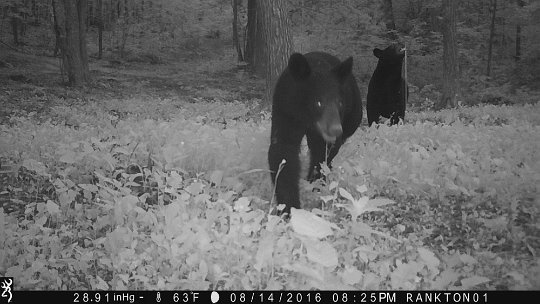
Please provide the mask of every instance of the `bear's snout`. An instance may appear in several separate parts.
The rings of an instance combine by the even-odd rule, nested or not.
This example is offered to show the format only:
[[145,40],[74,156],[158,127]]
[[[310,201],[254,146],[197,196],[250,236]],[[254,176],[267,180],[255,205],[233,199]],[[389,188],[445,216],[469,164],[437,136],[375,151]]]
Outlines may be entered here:
[[317,126],[325,142],[330,143],[332,144],[336,142],[337,138],[341,136],[343,132],[340,120],[332,123],[326,125],[319,123],[318,121]]

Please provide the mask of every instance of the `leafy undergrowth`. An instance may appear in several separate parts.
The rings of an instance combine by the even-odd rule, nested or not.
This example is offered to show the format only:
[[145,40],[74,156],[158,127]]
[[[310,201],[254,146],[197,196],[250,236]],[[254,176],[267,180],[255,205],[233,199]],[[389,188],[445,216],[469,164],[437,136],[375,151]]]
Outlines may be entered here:
[[0,127],[1,192],[0,231],[0,274],[15,277],[15,285],[21,289],[462,289],[540,289],[539,239],[540,131],[540,105],[513,107],[488,106],[436,112],[409,113],[407,125],[359,129],[336,157],[333,171],[326,169],[327,181],[310,184],[301,180],[304,210],[294,210],[289,222],[273,215],[272,190],[266,163],[270,123],[267,114],[252,119],[244,104],[200,101],[196,106],[168,107],[170,119],[152,118],[142,115],[116,116],[103,104],[52,107],[49,120],[15,116]]

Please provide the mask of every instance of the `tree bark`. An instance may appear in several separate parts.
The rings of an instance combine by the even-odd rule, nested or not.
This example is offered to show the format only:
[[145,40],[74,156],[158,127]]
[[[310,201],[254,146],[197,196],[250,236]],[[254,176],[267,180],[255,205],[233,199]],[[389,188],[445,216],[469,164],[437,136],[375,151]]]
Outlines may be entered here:
[[90,80],[90,76],[88,66],[88,60],[86,48],[86,32],[85,25],[87,4],[85,0],[55,0],[56,13],[60,34],[60,45],[62,53],[63,65],[67,73],[69,84],[76,86],[84,84]]
[[32,15],[34,19],[33,22],[34,25],[39,25],[39,14],[36,3],[36,0],[32,0]]
[[12,16],[9,18],[10,22],[14,45],[20,45],[19,34],[21,32],[22,22],[21,23],[22,14],[20,13],[18,5],[24,5],[22,4],[13,3],[13,4],[7,6],[7,16]]
[[232,27],[233,33],[233,43],[235,46],[237,51],[237,55],[238,61],[243,61],[243,56],[238,31],[238,0],[232,0],[233,12],[233,25],[232,23],[233,29]]
[[[521,25],[518,20],[518,24],[516,25],[516,29],[515,48],[515,60],[516,62],[520,60],[521,58]],[[519,9],[521,9],[522,8],[524,4],[523,0],[517,0],[518,8]]]
[[264,59],[265,63],[266,85],[265,95],[267,104],[271,104],[273,91],[276,80],[280,74],[287,65],[288,59],[292,52],[293,47],[287,8],[287,0],[276,0],[272,1],[260,1],[257,5],[257,17],[262,27],[258,27],[258,36],[260,36],[263,44],[260,48],[262,55],[259,59]]
[[87,13],[87,17],[85,21],[85,28],[87,29],[94,25],[95,24],[94,21],[95,16],[94,13],[94,5],[93,1],[95,0],[91,0],[89,1],[88,2]]
[[76,7],[77,11],[79,27],[79,36],[77,40],[75,40],[77,43],[81,58],[85,81],[87,81],[90,79],[88,63],[87,46],[86,32],[85,21],[87,18],[87,0],[79,0]]
[[53,56],[57,57],[61,50],[61,33],[58,18],[58,11],[57,7],[55,0],[51,1],[53,19],[53,23],[55,35],[55,45],[54,49]]
[[120,56],[121,58],[125,58],[126,54],[125,50],[126,48],[127,41],[129,37],[129,33],[131,29],[131,25],[132,19],[129,13],[130,9],[128,8],[129,4],[126,0],[122,1],[120,0],[119,5],[119,10],[122,11],[121,24],[121,31],[120,52]]
[[19,35],[20,37],[24,37],[26,34],[26,29],[28,22],[28,16],[29,16],[27,8],[28,8],[28,1],[27,0],[23,1],[22,2],[23,11],[21,13],[20,11],[19,26]]
[[488,48],[488,52],[487,67],[486,74],[489,78],[491,72],[492,54],[493,46],[493,42],[495,34],[495,25],[497,6],[497,0],[491,0],[492,6],[491,5],[492,11],[492,15],[490,29],[490,34]]
[[17,17],[13,16],[11,18],[11,26],[12,30],[13,40],[14,45],[19,45],[18,30],[18,24],[19,22]]
[[103,12],[103,5],[102,0],[98,0],[97,3],[97,10],[96,14],[98,19],[98,59],[102,59],[103,47],[103,31],[104,27]]
[[394,40],[397,39],[396,30],[392,5],[392,0],[382,0],[381,5],[381,9],[383,13],[383,17],[385,25],[386,25],[387,35],[390,39]]
[[409,0],[391,0],[391,6],[393,18],[395,29],[401,32],[406,33],[410,30],[409,20],[407,16],[407,12],[409,5]]
[[459,72],[457,57],[456,28],[456,0],[443,0],[442,2],[443,26],[442,36],[443,34],[443,88],[442,97],[439,103],[436,107],[438,109],[457,106],[457,102],[456,98],[459,93],[459,85],[457,80]]
[[244,52],[244,58],[249,65],[252,72],[260,77],[264,77],[265,69],[265,63],[264,54],[261,49],[264,47],[264,41],[262,41],[262,34],[259,32],[262,31],[261,22],[262,17],[258,17],[259,8],[259,0],[248,0],[248,8],[247,37],[246,48]]

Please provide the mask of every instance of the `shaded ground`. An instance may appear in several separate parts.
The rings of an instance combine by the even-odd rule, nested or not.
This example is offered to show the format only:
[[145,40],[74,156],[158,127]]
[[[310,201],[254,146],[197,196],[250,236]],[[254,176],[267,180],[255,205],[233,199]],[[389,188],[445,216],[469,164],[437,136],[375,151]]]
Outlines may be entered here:
[[[264,84],[261,80],[249,75],[242,67],[238,67],[231,56],[225,55],[219,61],[207,60],[195,61],[180,59],[158,64],[112,60],[90,59],[90,68],[93,81],[90,85],[83,88],[71,88],[64,85],[60,72],[60,62],[59,58],[18,53],[8,49],[0,49],[0,119],[0,123],[5,123],[10,115],[26,115],[35,111],[36,118],[46,114],[54,105],[72,105],[89,101],[99,102],[112,99],[120,99],[143,98],[148,99],[151,106],[159,113],[159,103],[149,101],[158,99],[171,99],[194,104],[199,100],[210,101],[217,99],[221,101],[254,100],[262,98],[264,91]],[[127,110],[119,108],[115,110],[120,112]]]

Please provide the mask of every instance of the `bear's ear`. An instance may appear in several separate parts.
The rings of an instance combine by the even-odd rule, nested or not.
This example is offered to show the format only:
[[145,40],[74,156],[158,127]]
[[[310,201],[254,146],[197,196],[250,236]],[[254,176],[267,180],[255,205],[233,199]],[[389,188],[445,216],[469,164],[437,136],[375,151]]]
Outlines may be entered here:
[[374,56],[378,58],[381,58],[383,54],[383,51],[378,48],[375,48],[373,51]]
[[353,58],[349,56],[349,58],[342,62],[338,65],[332,69],[332,70],[338,78],[341,84],[342,83],[343,83],[348,76],[352,73]]
[[298,53],[295,53],[290,56],[288,63],[288,67],[292,75],[295,79],[301,80],[307,78],[311,73],[311,69],[307,60],[303,55]]

